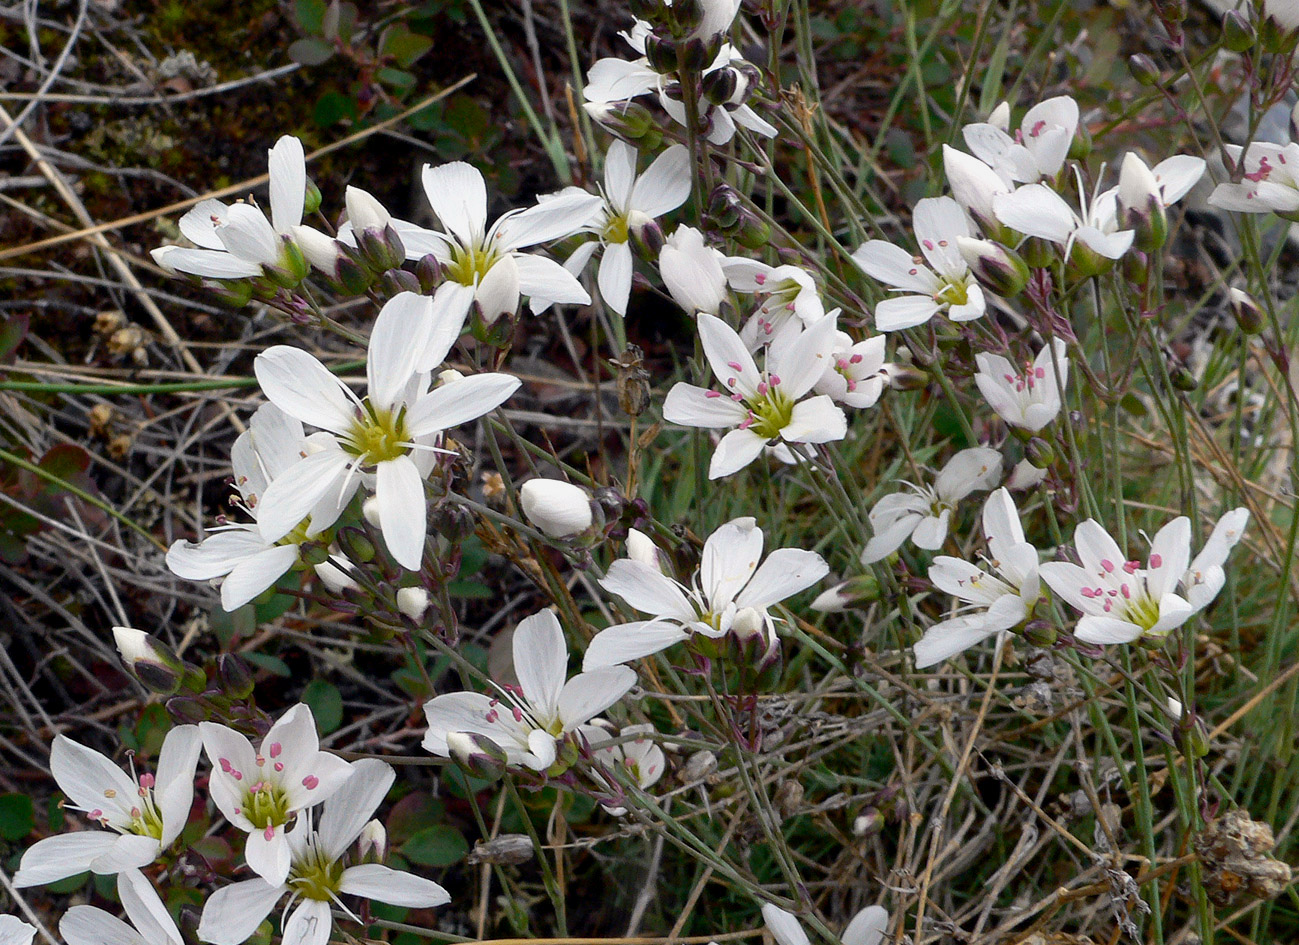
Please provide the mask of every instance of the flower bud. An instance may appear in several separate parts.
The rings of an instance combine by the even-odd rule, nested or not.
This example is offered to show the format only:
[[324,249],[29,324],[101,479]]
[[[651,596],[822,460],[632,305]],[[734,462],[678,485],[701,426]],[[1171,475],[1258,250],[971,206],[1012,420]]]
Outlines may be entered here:
[[889,387],[894,390],[903,391],[923,390],[929,383],[929,374],[922,369],[901,364],[890,363],[884,365],[883,370],[887,376]]
[[1160,14],[1166,22],[1174,24],[1184,22],[1187,18],[1189,11],[1187,0],[1161,0],[1159,6]]
[[701,91],[706,100],[717,106],[726,105],[739,89],[740,78],[738,73],[734,70],[729,68],[722,68],[711,71],[705,75],[701,84]]
[[321,192],[316,184],[309,178],[307,178],[305,187],[303,213],[304,216],[316,213],[320,208],[323,198]]
[[308,225],[296,225],[291,228],[293,239],[307,261],[312,267],[331,278],[336,278],[338,261],[342,253],[340,243]]
[[1266,321],[1265,314],[1254,298],[1247,293],[1232,286],[1228,291],[1228,300],[1239,328],[1245,335],[1255,335],[1262,331]]
[[705,244],[703,234],[695,228],[681,225],[669,237],[659,257],[660,276],[675,302],[689,313],[702,312],[716,315],[726,295],[726,278],[715,250]]
[[358,585],[348,573],[351,569],[351,563],[340,556],[331,555],[329,559],[314,566],[315,574],[330,593],[336,595],[342,595],[345,591],[358,589]]
[[431,510],[429,519],[431,527],[439,534],[455,545],[461,543],[474,533],[476,526],[476,518],[474,512],[467,507],[453,502],[441,502]]
[[508,765],[507,754],[490,738],[479,734],[466,732],[449,732],[446,737],[450,757],[467,773],[474,777],[490,781],[494,781],[503,775]]
[[419,623],[431,603],[428,592],[424,587],[415,587],[405,587],[398,590],[396,594],[396,601],[398,609],[401,613],[415,623]]
[[367,292],[373,281],[373,275],[352,254],[343,253],[336,262],[337,280],[345,292],[353,296],[361,296]]
[[382,529],[380,507],[377,497],[371,496],[362,502],[362,514],[368,524],[375,529]]
[[400,236],[392,225],[388,224],[381,229],[371,228],[355,233],[358,248],[365,264],[376,274],[400,267],[405,259],[405,248]]
[[241,700],[249,698],[253,694],[254,682],[251,670],[244,659],[235,654],[221,654],[218,658],[218,673],[224,695],[233,700]]
[[381,234],[391,223],[391,217],[387,210],[373,196],[363,189],[348,185],[345,194],[345,204],[349,222],[358,237],[363,232],[371,231]]
[[443,272],[441,264],[433,254],[429,253],[419,259],[415,265],[414,272],[420,286],[419,293],[426,295],[432,295],[443,279]]
[[593,521],[590,495],[582,488],[560,480],[548,479],[533,479],[523,484],[519,491],[520,504],[525,518],[550,538],[565,539],[578,535],[590,528]]
[[709,782],[718,770],[719,765],[717,757],[712,751],[702,750],[691,754],[683,766],[681,773],[682,782],[687,784],[698,781]]
[[629,226],[629,234],[633,248],[641,257],[649,261],[657,259],[665,242],[665,238],[661,225],[655,219],[649,218],[642,222]]
[[1163,246],[1168,237],[1168,224],[1158,181],[1149,167],[1134,152],[1128,152],[1122,162],[1119,185],[1120,225],[1135,231],[1133,246],[1146,253],[1155,252]]
[[645,39],[645,50],[646,58],[651,68],[657,73],[666,74],[675,72],[678,68],[678,52],[676,43],[670,39],[666,39],[651,32]]
[[1055,452],[1050,443],[1040,437],[1033,436],[1025,446],[1025,457],[1034,468],[1046,470],[1055,462]]
[[137,629],[125,627],[113,627],[115,643],[127,671],[151,692],[166,696],[175,694],[180,687],[185,673],[184,663],[169,648],[149,635]]
[[1033,645],[1040,647],[1048,647],[1054,644],[1058,638],[1058,632],[1055,626],[1045,621],[1039,620],[1029,621],[1024,630],[1024,638]]
[[584,106],[589,116],[613,134],[632,142],[638,142],[654,130],[654,117],[647,107],[637,102],[628,102],[611,104],[603,103],[588,103]]
[[181,724],[197,724],[210,719],[211,713],[203,700],[190,696],[176,696],[166,701],[166,709],[173,720]]
[[358,839],[359,855],[360,862],[367,863],[382,863],[385,857],[387,846],[387,836],[385,828],[379,820],[373,818],[363,828]]
[[881,589],[878,579],[872,574],[868,573],[849,579],[822,592],[811,604],[812,609],[824,613],[833,613],[855,608],[879,599]]
[[205,287],[215,302],[233,309],[238,309],[245,306],[251,301],[253,294],[253,284],[247,280],[224,280],[220,282],[205,282]]
[[886,824],[883,814],[877,808],[869,807],[854,819],[852,826],[853,835],[860,838],[875,834]]
[[1046,476],[1046,470],[1034,466],[1027,458],[1016,464],[1006,482],[1006,487],[1012,491],[1025,491],[1034,487],[1044,480]]
[[1128,64],[1130,72],[1139,84],[1148,87],[1152,87],[1161,83],[1161,76],[1159,68],[1151,56],[1144,54],[1136,54],[1129,57]]
[[389,298],[407,292],[420,293],[421,287],[418,277],[413,273],[398,268],[385,271],[380,278],[379,285],[379,290]]
[[1017,294],[1025,287],[1031,271],[1022,258],[1012,250],[993,241],[957,236],[957,244],[961,255],[978,281],[995,294],[1007,299]]
[[275,265],[263,264],[262,269],[266,278],[276,285],[286,289],[294,289],[309,273],[311,268],[299,246],[291,237],[282,236],[279,257]]
[[340,530],[337,536],[338,544],[346,556],[351,562],[360,563],[368,563],[374,559],[376,552],[374,545],[360,528],[354,527],[347,527]]
[[1067,261],[1069,273],[1074,279],[1081,281],[1088,278],[1102,275],[1110,271],[1115,266],[1115,260],[1101,254],[1079,239],[1074,242]]
[[653,23],[665,14],[665,11],[662,0],[628,0],[628,9],[635,18]]
[[990,113],[987,119],[987,123],[1005,132],[1009,133],[1009,126],[1011,114],[1010,105],[1008,101],[1002,100]]
[[1192,372],[1186,366],[1178,365],[1170,370],[1170,380],[1174,389],[1183,392],[1191,392],[1198,388],[1199,382]]
[[1252,24],[1238,10],[1228,10],[1223,16],[1222,24],[1223,44],[1226,48],[1234,52],[1243,53],[1252,48],[1258,40],[1257,32]]
[[698,29],[703,23],[705,11],[703,0],[674,0],[666,10],[668,14],[674,35],[681,36],[691,33]]

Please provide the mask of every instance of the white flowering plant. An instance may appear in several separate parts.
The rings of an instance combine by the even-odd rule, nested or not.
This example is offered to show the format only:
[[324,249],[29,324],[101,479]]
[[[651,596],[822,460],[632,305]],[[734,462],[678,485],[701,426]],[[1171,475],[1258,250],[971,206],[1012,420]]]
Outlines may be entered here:
[[[14,645],[0,649],[2,837],[7,846],[0,941],[264,945],[489,941],[720,942],[764,936],[781,944],[1295,941],[1294,750],[1297,383],[1292,222],[1299,213],[1299,131],[1288,130],[1299,15],[1277,0],[1209,16],[1168,0],[1095,14],[1063,5],[876,4],[870,13],[781,0],[633,0],[491,7],[473,0],[457,34],[467,62],[491,54],[503,97],[482,107],[479,147],[458,145],[420,110],[357,109],[354,138],[319,146],[320,128],[268,135],[264,179],[189,198],[148,252],[157,286],[138,290],[181,370],[145,371],[151,343],[135,334],[134,367],[85,378],[26,323],[0,331],[0,391],[32,448],[0,451],[0,537]],[[343,51],[394,88],[426,50],[412,31],[444,5],[368,24],[350,3],[296,5],[312,39],[297,62]],[[105,399],[137,418],[137,445],[87,471],[37,438],[69,428],[53,395]],[[380,133],[421,150],[415,173],[391,153],[352,162],[329,153]],[[51,165],[2,105],[0,116],[39,169]],[[1158,47],[1119,66],[1113,50],[1138,40]],[[76,383],[31,382],[44,358]],[[357,59],[353,37],[374,27],[374,61]]]

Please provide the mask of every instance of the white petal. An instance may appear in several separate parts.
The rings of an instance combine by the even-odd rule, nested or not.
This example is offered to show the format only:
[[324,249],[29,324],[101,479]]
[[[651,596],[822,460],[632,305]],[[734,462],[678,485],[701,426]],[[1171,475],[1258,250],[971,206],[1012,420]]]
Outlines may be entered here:
[[652,218],[656,218],[681,206],[689,197],[691,186],[691,169],[689,151],[684,145],[671,145],[657,157],[643,175],[636,182],[631,192],[630,207],[643,213]]
[[430,908],[444,905],[450,901],[450,894],[437,883],[378,864],[362,864],[345,869],[340,881],[340,892],[399,906],[413,908]]
[[632,283],[633,258],[629,244],[624,242],[607,244],[598,269],[598,285],[602,299],[617,314],[625,316]]
[[590,642],[584,656],[583,671],[589,672],[635,660],[661,651],[688,638],[690,634],[678,625],[660,621],[641,621],[610,627],[597,633]]
[[[59,933],[68,945],[151,945],[130,926],[118,918],[96,907],[81,905],[70,908],[59,921]],[[25,940],[29,944],[32,940],[29,935]],[[7,945],[8,939],[0,938]]]
[[688,620],[694,617],[694,609],[679,585],[656,568],[642,561],[631,559],[619,559],[612,563],[605,577],[598,582],[601,588],[620,597],[633,609],[657,616],[669,616],[677,619]]
[[389,552],[398,563],[409,570],[416,571],[420,568],[424,551],[427,517],[423,481],[415,464],[408,455],[379,463],[376,468],[377,481],[375,495],[383,538]]
[[231,279],[254,278],[262,275],[261,263],[241,259],[227,252],[202,249],[191,249],[171,246],[158,248],[151,253],[159,266],[170,271],[177,271],[212,279]]
[[1045,239],[1063,245],[1078,225],[1076,215],[1066,202],[1050,188],[1040,184],[1028,184],[1011,193],[995,197],[993,203],[996,216],[1003,224],[1020,233]]
[[941,548],[947,536],[951,514],[950,509],[944,509],[936,516],[930,515],[923,518],[916,526],[911,535],[912,542],[921,549],[933,551]]
[[164,847],[170,846],[187,822],[192,804],[194,778],[202,743],[201,733],[196,725],[179,725],[168,732],[161,748],[155,775],[154,798],[164,823],[161,842]]
[[138,787],[119,767],[99,752],[84,746],[60,734],[55,737],[51,750],[50,769],[61,790],[78,807],[88,811],[99,809],[117,826],[125,826],[131,821],[130,810]]
[[517,268],[520,294],[531,298],[559,304],[590,304],[590,296],[574,276],[560,264],[539,255],[520,253],[513,257]]
[[268,153],[269,183],[272,222],[276,233],[288,235],[291,227],[302,222],[305,201],[306,181],[305,157],[302,144],[296,137],[285,135],[280,138]]
[[254,370],[265,396],[287,414],[303,422],[338,433],[345,433],[350,427],[357,410],[355,403],[345,392],[342,383],[314,357],[305,351],[290,346],[276,345],[256,356]]
[[726,392],[737,392],[746,397],[755,397],[760,377],[756,365],[746,346],[735,331],[722,320],[710,314],[700,312],[697,322],[702,346],[713,372]]
[[726,428],[736,426],[748,416],[747,408],[718,392],[679,382],[670,390],[663,404],[663,416],[666,421],[687,426],[707,428]]
[[290,848],[285,836],[285,829],[283,825],[267,828],[272,832],[268,840],[264,829],[253,830],[248,835],[245,847],[245,859],[249,868],[272,886],[283,886],[287,880],[291,863]]
[[967,270],[966,264],[958,249],[957,238],[975,236],[974,230],[959,203],[951,197],[923,198],[914,207],[913,225],[916,238],[926,259],[940,276],[951,277],[964,274]]
[[1188,568],[1190,556],[1190,520],[1185,516],[1179,516],[1162,527],[1152,540],[1149,565],[1145,575],[1146,588],[1152,597],[1159,599],[1173,592]]
[[543,729],[534,729],[528,733],[527,740],[529,751],[523,757],[523,763],[534,770],[544,771],[553,765],[557,756],[556,738]]
[[589,223],[602,208],[602,200],[598,196],[575,187],[571,187],[522,211],[502,220],[497,226],[497,236],[501,247],[512,250],[559,240],[571,235]]
[[224,224],[216,229],[216,234],[228,252],[241,259],[258,263],[273,264],[277,262],[280,254],[281,240],[260,209],[247,204],[239,203],[230,207]]
[[736,472],[752,463],[762,452],[767,444],[765,439],[749,430],[734,430],[725,435],[718,444],[711,459],[708,474],[710,480],[723,478]]
[[349,456],[340,449],[327,449],[308,455],[270,484],[258,505],[258,526],[263,539],[268,543],[278,541],[299,525],[319,502],[331,496],[338,488],[349,463]]
[[701,557],[699,577],[700,587],[712,610],[718,613],[732,602],[754,575],[761,557],[765,536],[752,517],[736,518],[720,526],[705,542]]
[[519,379],[505,374],[489,373],[469,376],[442,384],[418,401],[408,414],[407,423],[411,436],[419,437],[455,427],[483,416],[498,407],[518,389],[521,383]]
[[1140,638],[1144,632],[1140,626],[1120,619],[1094,614],[1089,614],[1082,617],[1075,629],[1075,637],[1084,642],[1096,644],[1109,644],[1128,643]]
[[981,642],[997,631],[985,628],[985,623],[981,618],[967,617],[957,617],[930,627],[913,648],[917,668],[922,669],[944,661]]
[[888,913],[883,907],[872,905],[861,910],[850,922],[841,935],[842,945],[880,945],[887,927]]
[[807,443],[823,443],[843,439],[846,434],[846,417],[842,409],[827,395],[818,395],[796,404],[792,410],[790,423],[781,431],[782,438],[788,442]]
[[1089,519],[1079,524],[1074,532],[1073,541],[1083,568],[1093,572],[1102,570],[1108,573],[1121,566],[1127,557],[1106,530],[1094,520]]
[[512,644],[515,672],[526,700],[538,709],[538,715],[552,719],[556,714],[561,691],[564,687],[567,674],[568,649],[562,628],[553,612],[544,609],[520,621],[515,631]]
[[779,375],[781,388],[788,397],[796,400],[809,391],[832,364],[831,353],[836,335],[836,315],[830,314],[818,319],[797,334],[782,335],[772,346],[768,362],[769,373]]
[[797,594],[824,578],[829,572],[829,567],[819,554],[801,549],[783,548],[772,552],[763,562],[744,588],[734,599],[738,608],[750,607],[762,609]]
[[874,323],[877,330],[884,332],[896,331],[918,326],[927,322],[939,311],[939,305],[930,296],[912,295],[904,295],[884,300],[876,305],[874,312]]
[[158,841],[151,837],[131,834],[117,836],[112,846],[93,860],[90,864],[91,872],[109,875],[118,873],[126,869],[138,869],[154,862],[161,851]]
[[471,244],[484,235],[487,215],[487,200],[485,183],[481,173],[475,168],[465,162],[452,162],[436,167],[425,165],[421,174],[424,191],[434,212],[445,227],[465,245]]
[[434,299],[411,292],[401,292],[385,303],[375,321],[368,344],[367,357],[368,398],[377,408],[390,409],[408,385],[429,345],[429,336],[434,323]]
[[216,234],[216,227],[224,222],[228,214],[228,206],[219,200],[209,198],[201,201],[189,210],[179,221],[179,228],[184,236],[196,245],[206,249],[224,251],[224,246]]
[[39,841],[24,851],[19,868],[13,880],[15,886],[20,888],[51,883],[90,870],[92,863],[112,849],[119,835],[114,832],[102,830],[85,830],[72,833],[55,835]]
[[1202,177],[1206,167],[1205,160],[1188,155],[1174,155],[1157,164],[1152,171],[1160,186],[1163,203],[1166,207],[1180,200]]
[[939,474],[935,482],[935,489],[938,495],[949,503],[958,501],[973,492],[992,488],[1000,478],[1002,466],[1001,456],[997,451],[989,448],[977,447],[964,450],[954,455]]
[[931,295],[938,287],[938,281],[933,272],[919,263],[913,255],[900,247],[883,240],[872,240],[859,247],[852,255],[853,260],[873,278],[893,287]]
[[119,873],[117,885],[119,897],[128,916],[144,941],[153,945],[163,945],[167,943],[181,945],[182,939],[173,919],[150,882],[137,869]]
[[293,911],[285,923],[280,945],[327,945],[332,929],[332,920],[329,902],[304,898]]
[[483,319],[490,324],[502,316],[513,316],[517,310],[520,296],[520,277],[518,260],[525,257],[514,254],[508,254],[494,261],[475,289],[474,299],[482,311]]
[[231,570],[221,585],[221,601],[223,610],[229,613],[250,602],[276,583],[298,560],[300,553],[298,544],[286,544],[269,546],[242,561]]
[[636,682],[636,672],[625,666],[610,666],[578,674],[563,687],[558,699],[558,716],[562,720],[565,732],[573,731],[579,725],[602,713],[622,698]]
[[810,945],[807,935],[794,915],[770,903],[765,903],[761,910],[765,924],[779,945]]
[[628,210],[636,174],[637,150],[621,140],[614,140],[605,156],[604,171],[605,192],[610,204],[616,211],[623,213]]
[[1008,547],[1025,542],[1018,511],[1008,489],[1000,488],[989,495],[983,508],[982,522],[984,533],[990,544],[999,543]]
[[363,759],[352,763],[349,776],[338,790],[325,802],[318,828],[318,836],[322,851],[332,861],[338,861],[360,834],[386,796],[395,778],[395,771],[390,765],[377,759]]

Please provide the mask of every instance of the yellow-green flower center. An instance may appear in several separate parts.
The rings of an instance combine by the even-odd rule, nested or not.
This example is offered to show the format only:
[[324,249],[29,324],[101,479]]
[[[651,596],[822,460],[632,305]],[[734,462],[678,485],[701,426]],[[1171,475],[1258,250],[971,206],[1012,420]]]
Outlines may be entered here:
[[163,831],[162,818],[153,801],[152,792],[148,790],[141,799],[141,806],[132,809],[133,818],[130,827],[130,832],[137,835],[150,837],[161,842]]
[[967,284],[963,281],[959,283],[949,282],[934,296],[935,301],[952,306],[962,306],[969,303],[969,294]]
[[480,283],[494,264],[501,258],[501,254],[490,247],[474,246],[467,247],[453,246],[451,252],[452,258],[445,271],[451,281],[468,286],[474,286]]
[[600,234],[603,241],[607,243],[626,243],[629,239],[629,222],[627,216],[619,214],[610,216],[601,229]]
[[354,419],[352,429],[343,437],[342,446],[346,451],[362,459],[364,464],[371,465],[398,458],[410,450],[405,444],[410,441],[404,409],[395,413],[390,410],[377,408],[367,400],[361,415]]
[[292,866],[288,883],[302,898],[327,902],[333,901],[338,895],[344,870],[341,863],[329,860],[325,853],[313,843],[308,846],[304,856],[301,860],[296,860]]
[[747,403],[751,414],[743,426],[767,440],[777,439],[784,428],[790,424],[795,402],[773,384],[762,394]]
[[258,830],[278,826],[287,822],[289,813],[289,800],[280,786],[266,781],[261,781],[254,784],[245,794],[239,810]]
[[1151,596],[1145,594],[1128,600],[1123,614],[1124,618],[1141,627],[1146,631],[1150,631],[1159,621],[1160,613],[1159,603]]

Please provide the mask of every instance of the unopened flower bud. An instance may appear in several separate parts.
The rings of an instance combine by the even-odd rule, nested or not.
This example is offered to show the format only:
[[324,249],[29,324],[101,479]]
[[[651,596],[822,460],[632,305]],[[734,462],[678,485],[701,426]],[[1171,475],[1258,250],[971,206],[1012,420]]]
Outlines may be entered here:
[[490,738],[479,734],[466,732],[449,732],[446,737],[450,757],[465,771],[472,776],[493,782],[503,775],[508,765],[507,754]]
[[470,865],[489,864],[498,865],[517,865],[528,862],[534,857],[535,849],[529,837],[523,834],[504,834],[491,839],[478,841],[465,861]]
[[308,177],[305,187],[303,213],[304,216],[312,214],[318,211],[323,200],[321,192],[316,184]]
[[1265,313],[1252,296],[1238,288],[1232,287],[1228,291],[1228,300],[1238,326],[1243,333],[1249,335],[1257,335],[1263,328],[1266,321]]
[[833,613],[855,608],[879,599],[881,590],[879,582],[875,575],[869,573],[860,575],[838,584],[822,592],[811,604],[812,609],[824,613]]
[[728,103],[738,90],[740,79],[739,75],[735,70],[728,68],[718,68],[705,75],[701,84],[701,90],[705,98],[711,103],[718,106]]
[[889,387],[894,390],[903,391],[912,391],[924,389],[929,383],[929,374],[922,369],[901,364],[891,363],[884,365],[883,369],[887,376]]
[[420,294],[432,295],[443,279],[443,273],[441,264],[433,254],[429,253],[419,259],[415,265],[414,272],[420,287]]
[[657,73],[666,74],[675,72],[679,66],[677,44],[672,40],[651,33],[645,37],[645,50],[646,58],[651,68]]
[[1188,0],[1161,0],[1159,7],[1162,18],[1169,23],[1174,24],[1184,22],[1189,14]]
[[291,228],[293,238],[308,263],[314,268],[331,278],[337,278],[337,267],[342,251],[338,242],[315,229],[305,225],[296,225]]
[[1257,32],[1252,24],[1238,10],[1229,10],[1224,14],[1222,22],[1223,44],[1226,48],[1234,52],[1243,53],[1254,47],[1258,39]]
[[1042,482],[1046,476],[1046,470],[1034,466],[1027,458],[1016,464],[1006,482],[1006,487],[1012,491],[1025,491],[1032,488]]
[[184,677],[184,664],[169,648],[146,633],[137,629],[125,627],[113,627],[114,639],[125,667],[129,673],[151,692],[166,696],[178,692]]
[[421,289],[420,281],[414,273],[401,269],[389,269],[382,274],[379,283],[380,291],[389,298],[406,292],[419,293]]
[[1076,240],[1071,249],[1067,263],[1071,276],[1080,281],[1088,278],[1102,275],[1110,271],[1115,266],[1115,260],[1105,256],[1093,249],[1081,240]]
[[637,102],[631,101],[620,103],[609,104],[603,103],[587,103],[584,107],[591,118],[616,136],[638,144],[654,130],[654,117],[647,107]]
[[424,587],[405,587],[398,590],[396,594],[396,601],[398,609],[402,614],[414,622],[418,624],[430,605],[429,593]]
[[287,289],[294,289],[309,273],[311,268],[299,246],[289,237],[281,237],[279,257],[276,264],[263,264],[262,269],[265,276],[274,285]]
[[353,296],[361,296],[367,292],[373,281],[374,275],[354,257],[349,254],[342,254],[336,262],[337,280],[344,291]]
[[1136,54],[1129,57],[1128,63],[1130,72],[1139,84],[1149,87],[1155,86],[1161,83],[1161,73],[1153,58],[1146,54]]
[[1035,646],[1042,647],[1052,646],[1058,638],[1058,632],[1055,626],[1045,621],[1035,620],[1030,622],[1025,626],[1023,635],[1028,642]]
[[665,242],[665,238],[661,225],[651,218],[629,227],[629,234],[632,245],[637,254],[643,258],[650,261],[657,259]]
[[1030,439],[1025,447],[1025,457],[1036,469],[1048,469],[1055,460],[1055,452],[1050,443],[1040,437],[1035,436]]
[[337,542],[350,562],[367,563],[374,559],[376,552],[373,544],[360,528],[354,527],[345,527],[337,534]]
[[194,697],[181,695],[173,697],[166,702],[166,709],[173,720],[181,724],[196,724],[210,719],[211,714],[204,701]]
[[674,35],[681,36],[694,32],[701,26],[705,15],[704,0],[672,0],[671,4],[666,9]]
[[461,543],[474,533],[476,526],[476,519],[473,511],[467,507],[454,502],[444,502],[437,505],[431,510],[429,519],[431,527],[439,534],[454,544]]
[[339,556],[335,555],[313,567],[317,576],[331,594],[338,596],[349,590],[354,590],[358,588],[356,581],[348,573],[351,568],[350,562]]
[[1019,293],[1027,283],[1030,273],[1028,266],[1019,254],[1001,244],[987,240],[958,236],[957,241],[959,252],[979,282],[995,294],[1007,299]]
[[362,502],[362,514],[368,524],[372,527],[378,529],[382,529],[381,520],[381,512],[379,503],[377,497],[371,496]]
[[707,781],[715,774],[719,766],[717,757],[713,752],[706,750],[701,750],[689,756],[681,771],[682,781],[687,784],[698,781]]
[[220,282],[207,282],[205,286],[211,298],[219,304],[234,309],[245,307],[251,300],[253,295],[253,284],[247,280],[224,280]]
[[1199,382],[1191,371],[1183,365],[1177,365],[1170,370],[1170,381],[1175,389],[1182,392],[1191,392],[1198,388]]
[[1161,248],[1167,240],[1168,225],[1158,180],[1150,168],[1134,152],[1127,152],[1121,167],[1119,186],[1120,224],[1135,231],[1133,245],[1142,252],[1152,253]]
[[360,862],[367,863],[382,863],[385,857],[387,846],[387,836],[385,828],[379,820],[373,819],[364,826],[358,839],[359,855]]
[[853,820],[852,831],[853,835],[860,838],[875,834],[883,827],[885,822],[883,814],[876,808],[870,806]]
[[391,216],[375,197],[363,189],[348,185],[345,194],[345,203],[348,219],[354,232],[359,237],[362,232],[372,232],[380,234],[391,224]]
[[628,0],[628,9],[635,18],[653,23],[665,14],[665,9],[662,0]]
[[697,36],[685,40],[677,45],[677,54],[680,69],[690,72],[700,72],[708,66],[716,56],[718,43],[702,37]]
[[549,537],[559,539],[569,538],[580,534],[591,527],[593,520],[590,495],[583,488],[560,480],[548,479],[533,479],[523,484],[519,491],[520,503],[525,518]]
[[1003,100],[990,112],[986,122],[990,124],[1004,132],[1009,132],[1009,126],[1011,114],[1010,105],[1008,101]]
[[254,681],[251,670],[244,659],[235,654],[221,654],[218,658],[218,673],[224,696],[234,700],[243,700],[251,696],[254,688]]

